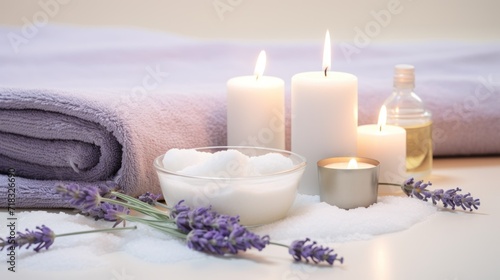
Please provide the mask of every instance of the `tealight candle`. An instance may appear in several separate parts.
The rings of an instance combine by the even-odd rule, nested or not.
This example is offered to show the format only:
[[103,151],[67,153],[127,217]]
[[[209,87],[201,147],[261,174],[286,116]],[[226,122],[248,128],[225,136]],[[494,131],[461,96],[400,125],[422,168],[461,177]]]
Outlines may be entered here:
[[[308,162],[314,163],[323,158],[333,156],[347,156],[356,154],[357,105],[358,101],[357,92],[357,77],[348,73],[330,71],[331,55],[330,39],[329,32],[326,33],[323,60],[323,71],[299,73],[292,77],[291,98],[291,150],[305,157]],[[317,172],[314,167],[307,167],[299,187],[299,193],[318,195],[319,191]]]
[[363,162],[356,162],[358,161],[354,158],[353,158],[348,162],[336,162],[328,164],[324,167],[330,168],[343,169],[359,169],[372,168],[373,166],[373,164],[371,164]]
[[337,157],[319,160],[317,164],[318,168],[318,175],[320,190],[320,201],[345,209],[351,209],[359,207],[367,207],[377,202],[378,186],[378,173],[379,162],[372,159],[356,157],[355,158],[343,157]]
[[285,137],[284,81],[276,77],[267,76],[263,76],[266,60],[265,52],[261,51],[256,64],[254,76],[243,76],[230,79],[227,83],[227,141],[229,146],[253,146],[280,149],[285,149]]
[[405,159],[406,151],[406,133],[405,129],[396,126],[386,125],[386,109],[383,105],[380,111],[378,124],[358,126],[358,156],[376,159],[380,162],[380,181],[390,183],[400,183],[405,179],[406,175]]

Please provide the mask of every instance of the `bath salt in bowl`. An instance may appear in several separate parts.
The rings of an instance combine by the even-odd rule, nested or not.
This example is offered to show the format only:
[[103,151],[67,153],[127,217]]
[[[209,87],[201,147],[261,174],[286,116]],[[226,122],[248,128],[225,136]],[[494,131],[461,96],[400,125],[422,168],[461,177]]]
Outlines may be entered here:
[[222,214],[239,215],[241,224],[249,226],[266,224],[276,221],[285,217],[295,198],[299,181],[304,171],[306,164],[305,158],[289,151],[255,147],[206,147],[193,149],[172,149],[155,159],[154,163],[159,179],[162,191],[167,204],[171,206],[181,200],[185,200],[186,204],[192,207],[212,205],[212,209]]

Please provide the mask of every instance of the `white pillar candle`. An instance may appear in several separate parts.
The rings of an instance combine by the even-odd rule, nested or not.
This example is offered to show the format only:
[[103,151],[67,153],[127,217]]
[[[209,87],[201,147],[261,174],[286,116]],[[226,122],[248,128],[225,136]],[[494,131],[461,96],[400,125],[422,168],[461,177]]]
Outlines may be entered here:
[[385,125],[386,121],[386,107],[382,106],[379,116],[378,124],[358,126],[358,157],[364,157],[371,158],[380,162],[379,182],[402,183],[406,176],[405,160],[406,150],[406,130],[397,126]]
[[227,140],[229,146],[255,146],[279,149],[285,149],[284,85],[284,81],[276,77],[262,76],[265,65],[265,52],[261,51],[256,66],[254,76],[243,76],[230,79],[227,83]]
[[319,194],[318,177],[316,163],[321,159],[329,157],[348,156],[356,156],[357,122],[357,77],[348,73],[327,71],[330,67],[330,37],[327,31],[323,60],[323,71],[299,73],[292,77],[291,100],[291,150],[307,158],[308,164],[299,187],[299,192],[306,194]]

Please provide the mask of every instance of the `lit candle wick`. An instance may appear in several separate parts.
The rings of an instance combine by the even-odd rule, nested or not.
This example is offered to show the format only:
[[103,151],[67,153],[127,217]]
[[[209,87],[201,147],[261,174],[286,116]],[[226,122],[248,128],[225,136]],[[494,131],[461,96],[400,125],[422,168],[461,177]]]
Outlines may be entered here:
[[264,69],[265,69],[266,59],[266,54],[264,50],[262,50],[259,54],[256,64],[254,72],[255,78],[256,76],[256,81],[258,80],[261,75],[263,75]]
[[331,65],[331,50],[330,35],[328,29],[325,35],[325,39],[323,53],[323,63],[322,67],[324,70],[324,76],[327,77],[327,72]]
[[352,158],[348,163],[348,169],[357,169],[358,167],[358,165],[356,159]]
[[379,132],[382,132],[382,127],[386,125],[387,119],[387,110],[385,105],[383,105],[380,110],[378,122],[379,130]]

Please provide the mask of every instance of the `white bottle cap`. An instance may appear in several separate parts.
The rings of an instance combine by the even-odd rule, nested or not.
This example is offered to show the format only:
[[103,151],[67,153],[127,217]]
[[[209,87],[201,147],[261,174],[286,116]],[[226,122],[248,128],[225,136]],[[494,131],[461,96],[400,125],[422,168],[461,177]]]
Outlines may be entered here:
[[399,64],[395,66],[394,79],[394,87],[398,87],[399,88],[404,87],[408,88],[409,87],[413,88],[415,85],[414,81],[415,81],[414,69],[414,65],[404,64]]

